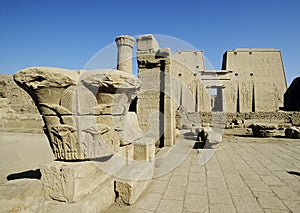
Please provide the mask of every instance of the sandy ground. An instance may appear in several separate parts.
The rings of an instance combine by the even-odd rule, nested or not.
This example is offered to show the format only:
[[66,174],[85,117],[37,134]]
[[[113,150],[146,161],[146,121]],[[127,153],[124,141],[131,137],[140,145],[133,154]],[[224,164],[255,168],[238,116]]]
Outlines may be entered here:
[[19,173],[38,169],[40,165],[50,162],[54,160],[52,152],[47,139],[44,134],[23,133],[16,133],[0,132],[0,179],[1,185],[7,181],[7,177],[10,175]]

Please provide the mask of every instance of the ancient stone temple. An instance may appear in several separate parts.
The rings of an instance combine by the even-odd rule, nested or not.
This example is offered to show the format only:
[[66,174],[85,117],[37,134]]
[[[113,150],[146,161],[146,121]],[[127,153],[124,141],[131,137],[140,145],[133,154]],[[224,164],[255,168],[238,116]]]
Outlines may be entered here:
[[[223,57],[223,64],[221,70],[206,70],[204,60],[204,56],[202,51],[178,51],[174,53],[169,49],[161,49],[158,43],[153,35],[145,35],[137,37],[137,50],[138,76],[141,81],[141,89],[137,96],[137,103],[136,110],[140,127],[145,132],[155,139],[157,146],[172,146],[175,142],[175,136],[174,131],[176,124],[174,118],[177,110],[180,106],[187,112],[205,113],[214,112],[238,113],[259,112],[273,112],[283,107],[283,95],[287,88],[282,58],[280,50],[273,49],[253,48],[236,49],[226,52]],[[119,50],[119,56],[124,50],[119,45],[127,42],[120,42],[127,38],[128,42],[126,54],[130,52],[132,48],[131,40],[127,37],[121,36],[122,39],[118,38],[116,40]]]
[[225,52],[223,59],[223,65],[222,69],[229,71],[229,82],[224,85],[224,89],[231,92],[225,92],[224,98],[226,103],[226,112],[270,112],[278,110],[283,106],[283,96],[287,88],[284,68],[282,58],[281,51],[276,49],[250,48],[240,48]]
[[[242,48],[228,51],[224,54],[222,70],[206,70],[204,66],[203,53],[195,51],[190,51],[194,57],[198,57],[198,60],[192,60],[192,55],[184,54],[178,51],[173,57],[176,62],[180,62],[181,66],[175,66],[176,73],[182,82],[187,82],[190,93],[194,95],[194,112],[209,112],[214,111],[234,113],[257,112],[272,112],[280,109],[283,105],[283,95],[287,88],[282,58],[280,50],[256,48]],[[182,60],[178,58],[179,53],[181,53]],[[192,107],[185,106],[188,109],[193,109]],[[187,67],[189,71],[186,71]]]
[[[117,70],[106,69],[100,70],[70,70],[46,67],[32,67],[21,70],[14,74],[14,81],[30,95],[43,120],[44,125],[43,129],[56,160],[39,168],[41,174],[40,187],[44,194],[40,202],[47,201],[41,212],[57,212],[63,209],[69,212],[103,212],[115,202],[127,205],[133,204],[145,189],[153,178],[165,174],[183,162],[192,148],[184,139],[176,137],[184,132],[194,140],[197,134],[205,142],[216,145],[222,141],[222,134],[218,131],[225,127],[227,113],[242,115],[249,114],[260,117],[260,112],[274,112],[282,108],[284,99],[286,110],[299,110],[299,79],[295,80],[283,97],[286,87],[285,74],[280,50],[270,49],[235,49],[224,54],[222,68],[218,70],[206,70],[203,51],[196,50],[179,50],[174,52],[169,48],[161,48],[154,35],[148,34],[136,38],[126,35],[116,37],[115,42],[118,51]],[[138,76],[134,76],[132,63],[134,44],[137,48]],[[277,120],[290,120],[289,115],[281,117]],[[219,120],[215,123],[211,122],[214,115]],[[210,117],[204,123],[202,116]],[[294,123],[300,121],[294,118]],[[181,151],[187,151],[184,155]]]

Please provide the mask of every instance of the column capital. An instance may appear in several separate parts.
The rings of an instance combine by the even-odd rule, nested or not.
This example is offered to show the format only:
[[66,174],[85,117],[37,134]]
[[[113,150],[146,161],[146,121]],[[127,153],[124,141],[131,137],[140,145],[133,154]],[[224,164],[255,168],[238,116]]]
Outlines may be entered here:
[[132,48],[133,48],[135,40],[133,37],[126,35],[122,35],[118,36],[115,40],[115,41],[117,45],[117,47],[124,46],[128,46]]

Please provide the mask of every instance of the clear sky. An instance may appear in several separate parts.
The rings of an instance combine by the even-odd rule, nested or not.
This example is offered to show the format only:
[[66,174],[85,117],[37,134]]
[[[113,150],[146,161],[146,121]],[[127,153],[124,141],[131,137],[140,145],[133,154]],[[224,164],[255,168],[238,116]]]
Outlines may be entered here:
[[92,56],[107,45],[113,43],[116,36],[124,34],[137,35],[150,33],[168,35],[181,39],[202,50],[215,69],[221,69],[222,56],[225,51],[241,47],[247,47],[252,48],[256,47],[281,49],[287,77],[288,85],[295,77],[300,75],[300,0],[294,0],[201,0],[186,0],[182,1],[170,0],[133,1],[127,0],[117,1],[81,0],[0,0],[0,73],[12,74],[20,69],[30,66],[50,66],[73,69],[82,69]]

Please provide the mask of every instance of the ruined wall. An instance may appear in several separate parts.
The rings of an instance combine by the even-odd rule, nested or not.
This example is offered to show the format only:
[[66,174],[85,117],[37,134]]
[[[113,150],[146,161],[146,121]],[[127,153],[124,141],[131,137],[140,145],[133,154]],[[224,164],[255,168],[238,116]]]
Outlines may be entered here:
[[38,113],[37,109],[29,95],[19,87],[17,85],[14,81],[12,76],[4,74],[0,74],[0,97],[1,99],[5,98],[6,100],[7,101],[1,100],[1,102],[7,102],[8,106],[17,114],[38,114]]
[[[289,123],[295,126],[300,126],[300,112],[287,112],[280,111],[276,112],[260,112],[238,113],[223,113],[222,116],[223,117],[222,121],[228,122],[232,122],[234,120],[243,120],[247,123],[249,124],[252,122],[262,122],[280,124],[285,123]],[[208,112],[203,112],[197,113],[193,112],[190,112],[186,113],[186,114],[188,122],[198,125],[205,123],[218,123],[219,121],[215,115],[213,122],[212,119],[213,115],[214,117],[214,113]]]
[[232,70],[233,74],[230,87],[232,87],[231,94],[234,98],[234,102],[236,105],[237,112],[269,112],[277,110],[283,106],[283,95],[287,88],[283,63],[280,50],[270,49],[248,48],[250,49],[235,49],[231,51],[227,51],[224,56],[223,67],[224,70]]
[[175,143],[175,123],[176,107],[174,99],[172,77],[174,75],[170,65],[170,56],[171,52],[170,49],[159,49],[159,45],[153,35],[144,35],[137,38],[137,48],[138,76],[141,83],[141,87],[137,97],[137,113],[139,124],[144,133],[156,141],[156,146],[173,146]]
[[41,117],[38,113],[37,109],[29,95],[23,90],[13,81],[13,77],[9,75],[4,74],[0,74],[0,131],[12,132],[39,133],[43,133],[43,123]]

